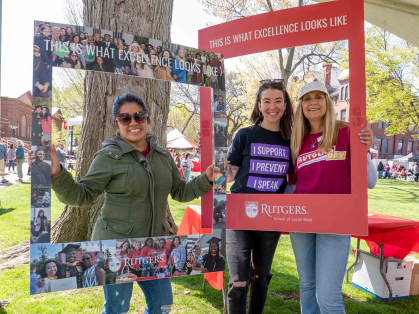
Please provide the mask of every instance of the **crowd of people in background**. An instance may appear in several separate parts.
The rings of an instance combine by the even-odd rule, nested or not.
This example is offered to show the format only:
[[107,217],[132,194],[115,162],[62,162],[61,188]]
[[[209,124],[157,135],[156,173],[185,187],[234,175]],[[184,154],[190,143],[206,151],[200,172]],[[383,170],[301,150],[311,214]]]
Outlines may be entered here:
[[[0,138],[0,173],[4,174],[1,179],[0,183],[6,184],[10,182],[4,176],[11,173],[16,173],[15,168],[16,166],[17,170],[18,178],[15,182],[23,182],[23,171],[22,169],[25,158],[25,154],[22,141],[18,140],[14,142],[9,141],[7,142],[2,138]],[[6,167],[8,167],[8,173],[6,173]]]
[[182,170],[186,183],[190,181],[190,175],[194,166],[194,162],[196,163],[200,161],[200,156],[199,149],[193,147],[192,151],[186,151],[180,152],[173,149],[169,149],[171,155],[175,162],[177,167]]
[[381,160],[377,166],[378,176],[379,179],[403,179],[407,180],[410,176],[414,181],[419,181],[419,163],[411,163],[407,168],[403,165],[397,165],[395,162],[391,167],[389,163],[384,165]]
[[225,90],[224,67],[224,60],[221,54],[206,52],[201,52],[195,49],[184,48],[178,47],[175,52],[165,47],[165,43],[161,42],[161,45],[153,45],[146,39],[127,43],[123,37],[114,38],[109,34],[92,33],[82,32],[76,33],[71,26],[63,27],[56,26],[46,23],[40,23],[35,31],[34,46],[34,80],[36,96],[42,96],[49,97],[51,89],[50,66],[66,68],[82,69],[160,79],[176,82],[185,83]]

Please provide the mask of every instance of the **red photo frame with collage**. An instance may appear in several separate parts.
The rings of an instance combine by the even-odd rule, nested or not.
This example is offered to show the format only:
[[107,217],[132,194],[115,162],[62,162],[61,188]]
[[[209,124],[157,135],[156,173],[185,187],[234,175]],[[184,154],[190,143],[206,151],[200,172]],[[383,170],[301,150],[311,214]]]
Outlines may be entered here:
[[[206,50],[212,50],[222,54],[225,59],[272,50],[334,41],[347,40],[349,47],[350,81],[351,91],[350,95],[351,105],[350,109],[351,172],[351,194],[279,194],[227,194],[226,229],[268,230],[363,235],[368,235],[367,165],[366,160],[366,147],[359,140],[357,134],[367,126],[366,115],[365,55],[364,44],[364,9],[363,0],[340,0],[330,2],[271,12],[232,21],[200,30],[198,48]],[[208,209],[212,197],[209,192],[202,200],[202,227],[212,227],[212,210]],[[210,116],[207,112],[201,112],[202,146],[207,148],[211,137],[205,137],[205,124]],[[209,99],[201,87],[201,104]],[[233,35],[242,34],[242,41],[233,42]],[[209,165],[210,154],[202,162],[203,169]],[[275,214],[267,215],[266,208],[274,208]],[[253,214],[246,214],[246,207]]]

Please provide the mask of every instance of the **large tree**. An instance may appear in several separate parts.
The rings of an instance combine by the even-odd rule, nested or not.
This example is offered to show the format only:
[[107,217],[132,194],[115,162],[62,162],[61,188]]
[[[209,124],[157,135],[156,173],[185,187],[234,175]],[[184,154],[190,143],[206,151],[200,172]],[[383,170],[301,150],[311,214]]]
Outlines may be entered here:
[[[112,103],[116,96],[129,92],[142,96],[151,114],[152,120],[150,128],[150,132],[157,137],[159,144],[165,146],[166,142],[166,123],[169,111],[170,97],[170,83],[119,75],[90,72],[85,75],[83,110],[84,117],[80,139],[80,149],[77,157],[76,180],[84,176],[87,172],[95,153],[101,148],[101,143],[110,136],[115,134],[112,124]],[[170,41],[170,33],[173,5],[173,0],[83,0],[83,17],[85,26],[116,31],[118,32],[135,34],[159,40]],[[54,222],[52,233],[52,242],[62,242],[85,241],[90,239],[93,227],[104,200],[103,194],[94,204],[78,208],[78,207],[67,206],[58,219]]]
[[409,131],[419,131],[419,102],[417,97],[419,90],[419,48],[413,46],[407,42],[378,27],[370,27],[366,33],[366,74],[367,88],[367,118],[373,123],[380,120],[389,124],[385,131],[388,136],[399,134],[403,134]]

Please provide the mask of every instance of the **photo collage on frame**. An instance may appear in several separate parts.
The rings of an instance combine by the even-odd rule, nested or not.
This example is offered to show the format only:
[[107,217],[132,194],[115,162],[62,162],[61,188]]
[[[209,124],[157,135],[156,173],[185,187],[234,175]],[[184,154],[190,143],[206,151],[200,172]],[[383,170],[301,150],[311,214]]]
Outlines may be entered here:
[[214,176],[213,211],[213,229],[226,229],[226,212],[227,190],[227,157],[228,147],[227,138],[228,130],[227,119],[226,90],[213,90],[212,104],[213,108],[214,141],[214,163],[215,167]]
[[[32,175],[30,204],[31,282],[30,289],[31,294],[44,293],[138,280],[146,280],[203,273],[211,271],[223,271],[225,263],[224,257],[220,255],[221,235],[220,230],[214,230],[213,234],[183,236],[165,236],[152,238],[103,240],[89,242],[50,244],[51,224],[51,165],[53,68],[60,68],[95,71],[154,79],[211,88],[217,96],[217,118],[220,124],[220,136],[217,141],[226,142],[226,125],[224,63],[222,55],[215,53],[134,35],[80,26],[36,21],[34,26],[33,69],[32,145],[28,156]],[[64,148],[56,147],[58,156],[67,154]],[[218,172],[225,178],[224,166]]]
[[39,243],[31,245],[30,262],[30,295],[59,291],[147,280],[193,275],[210,272],[225,271],[225,257],[221,255],[221,230],[215,230],[212,234],[181,236],[164,236],[152,238],[141,238],[93,241],[61,244]]

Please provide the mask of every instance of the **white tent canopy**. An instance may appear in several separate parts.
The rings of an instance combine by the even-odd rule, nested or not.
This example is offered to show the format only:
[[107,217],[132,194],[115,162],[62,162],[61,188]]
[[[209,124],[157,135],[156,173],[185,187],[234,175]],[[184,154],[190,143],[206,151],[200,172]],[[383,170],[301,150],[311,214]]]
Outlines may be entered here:
[[176,128],[167,133],[167,143],[166,147],[168,148],[183,149],[187,149],[198,148],[199,146],[198,144],[189,139],[178,130]]
[[81,125],[83,120],[83,117],[82,116],[78,116],[78,117],[68,119],[67,122],[67,126],[72,126]]
[[173,141],[174,140],[178,138],[184,137],[184,135],[177,129],[175,128],[168,133],[167,134],[167,142]]
[[[419,0],[364,0],[365,20],[390,32],[402,38],[416,46],[419,47]],[[327,2],[331,0],[314,0],[318,2]]]
[[397,160],[397,161],[402,162],[407,162],[410,160],[408,159],[413,157],[413,153],[411,153],[398,159]]

